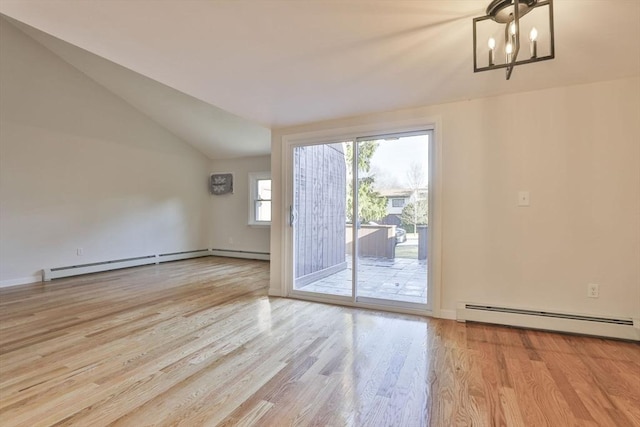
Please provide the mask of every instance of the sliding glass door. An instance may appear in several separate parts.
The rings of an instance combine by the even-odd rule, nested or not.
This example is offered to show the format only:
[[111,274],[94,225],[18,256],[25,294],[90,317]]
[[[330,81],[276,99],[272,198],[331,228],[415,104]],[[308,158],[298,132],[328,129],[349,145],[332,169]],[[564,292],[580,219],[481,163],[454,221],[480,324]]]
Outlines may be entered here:
[[427,267],[428,229],[428,178],[430,131],[356,138],[351,141],[294,146],[291,153],[293,177],[290,211],[293,241],[293,295],[366,304],[386,305],[422,309],[428,305]]

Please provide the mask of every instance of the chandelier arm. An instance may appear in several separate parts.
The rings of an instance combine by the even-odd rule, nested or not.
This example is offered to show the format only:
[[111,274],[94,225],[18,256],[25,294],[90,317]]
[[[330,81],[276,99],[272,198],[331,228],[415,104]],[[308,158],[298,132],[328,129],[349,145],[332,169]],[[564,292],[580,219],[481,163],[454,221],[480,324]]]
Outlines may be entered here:
[[519,16],[519,0],[513,0],[514,4],[514,22],[515,33],[513,36],[513,53],[511,57],[511,63],[507,70],[506,75],[506,79],[509,80],[514,67],[516,62],[520,47],[520,39]]

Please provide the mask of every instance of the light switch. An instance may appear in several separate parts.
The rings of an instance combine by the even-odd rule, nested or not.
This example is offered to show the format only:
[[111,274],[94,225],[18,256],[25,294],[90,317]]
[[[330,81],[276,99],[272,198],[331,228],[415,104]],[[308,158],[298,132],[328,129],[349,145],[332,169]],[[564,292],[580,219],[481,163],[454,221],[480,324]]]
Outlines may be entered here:
[[518,194],[518,206],[522,207],[526,207],[530,206],[530,198],[529,191],[519,191]]

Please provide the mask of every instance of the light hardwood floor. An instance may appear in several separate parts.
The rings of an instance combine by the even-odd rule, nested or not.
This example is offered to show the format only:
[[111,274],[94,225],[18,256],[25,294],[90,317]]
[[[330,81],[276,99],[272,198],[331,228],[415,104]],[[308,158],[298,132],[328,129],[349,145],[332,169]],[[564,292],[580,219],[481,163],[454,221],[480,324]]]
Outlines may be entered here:
[[286,426],[291,425],[341,426],[640,426],[640,345],[633,343],[440,320],[267,297],[268,263],[215,257],[105,273],[0,290],[0,426],[75,425],[79,426],[214,425]]

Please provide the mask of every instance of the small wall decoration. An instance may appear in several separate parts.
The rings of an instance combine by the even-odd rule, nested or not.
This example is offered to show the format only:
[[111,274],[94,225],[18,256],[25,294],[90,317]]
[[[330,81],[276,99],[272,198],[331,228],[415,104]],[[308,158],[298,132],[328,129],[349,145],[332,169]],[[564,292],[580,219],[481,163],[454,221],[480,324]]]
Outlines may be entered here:
[[210,178],[210,190],[213,195],[218,195],[229,194],[233,193],[233,175],[230,173],[226,173],[222,174],[212,174]]

